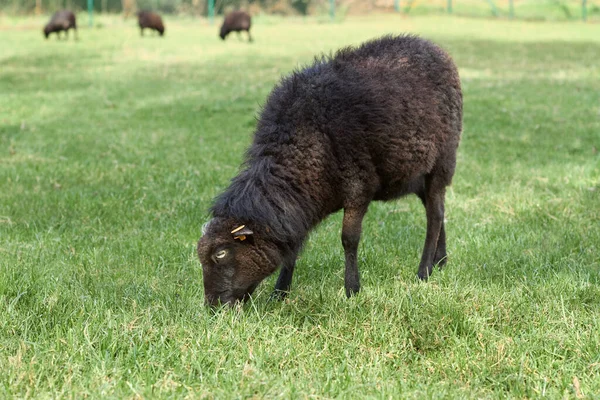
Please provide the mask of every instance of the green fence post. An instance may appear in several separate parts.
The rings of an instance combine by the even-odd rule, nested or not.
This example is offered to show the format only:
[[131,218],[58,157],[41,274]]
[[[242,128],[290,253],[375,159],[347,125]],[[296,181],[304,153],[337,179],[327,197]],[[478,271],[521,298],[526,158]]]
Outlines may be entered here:
[[514,5],[513,0],[509,0],[509,15],[512,20],[514,17]]
[[582,19],[585,23],[587,20],[587,0],[582,0]]
[[497,17],[498,16],[498,12],[495,3],[491,0],[487,0],[488,4],[489,3],[492,10],[492,14]]
[[214,24],[214,5],[215,1],[213,0],[208,0],[208,14],[209,20],[211,25]]
[[332,21],[335,19],[335,0],[330,0],[329,3],[330,3],[330,7],[329,11],[330,17]]
[[452,13],[452,0],[447,0],[447,11],[448,13]]
[[396,12],[400,12],[401,11],[400,6],[400,0],[395,0],[394,3],[395,10]]
[[89,19],[88,23],[91,28],[93,25],[93,0],[87,0],[87,5],[88,9]]

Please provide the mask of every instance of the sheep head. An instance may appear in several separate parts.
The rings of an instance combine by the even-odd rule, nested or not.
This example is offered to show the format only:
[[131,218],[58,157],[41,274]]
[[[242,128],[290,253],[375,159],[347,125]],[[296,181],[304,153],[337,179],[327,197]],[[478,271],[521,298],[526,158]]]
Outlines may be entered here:
[[219,37],[223,40],[225,40],[226,37],[229,33],[229,31],[225,25],[224,23],[220,30]]
[[198,243],[198,255],[202,265],[206,304],[213,306],[224,304],[232,305],[239,301],[242,302],[247,301],[260,282],[275,271],[280,263],[280,256],[276,245],[262,238],[259,232],[254,232],[252,228],[231,219],[214,218],[207,225]]

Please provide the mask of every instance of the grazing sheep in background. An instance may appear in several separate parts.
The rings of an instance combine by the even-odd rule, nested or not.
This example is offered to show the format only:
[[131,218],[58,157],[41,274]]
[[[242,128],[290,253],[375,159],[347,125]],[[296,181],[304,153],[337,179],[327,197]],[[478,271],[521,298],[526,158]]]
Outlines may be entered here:
[[247,31],[249,43],[253,40],[250,33],[251,23],[251,19],[250,15],[245,12],[241,11],[233,11],[226,15],[220,30],[219,36],[224,41],[228,34],[234,31],[239,35],[241,31]]
[[72,27],[75,31],[75,38],[78,39],[76,20],[75,16],[72,11],[66,10],[61,10],[54,13],[47,25],[45,26],[43,31],[46,39],[48,38],[50,34],[55,32],[58,40],[60,38],[59,31],[65,31],[65,37],[68,38],[68,32]]
[[211,210],[212,216],[198,244],[198,254],[202,264],[206,302],[212,305],[246,300],[262,280],[282,266],[274,294],[282,296],[289,290],[297,256],[310,230],[331,213],[343,209],[342,242],[345,254],[345,290],[348,297],[360,289],[357,256],[362,220],[372,200],[391,200],[414,192],[426,207],[427,225],[425,243],[417,276],[426,281],[435,266],[444,264],[446,257],[446,241],[444,225],[444,207],[445,189],[453,177],[462,126],[462,93],[457,69],[447,53],[429,41],[413,36],[386,36],[354,48],[344,48],[331,57],[321,57],[311,65],[283,79],[272,91],[260,116],[254,138],[242,170],[223,193],[216,198]]
[[141,36],[143,36],[144,28],[148,28],[152,30],[156,30],[162,37],[165,30],[161,16],[156,13],[149,11],[144,10],[137,13]]

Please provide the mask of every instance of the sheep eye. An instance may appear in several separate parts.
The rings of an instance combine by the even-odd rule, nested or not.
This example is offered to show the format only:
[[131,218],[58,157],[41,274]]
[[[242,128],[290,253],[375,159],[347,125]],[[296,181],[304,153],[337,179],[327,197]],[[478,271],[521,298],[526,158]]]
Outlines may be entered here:
[[221,259],[225,257],[227,253],[227,251],[226,250],[222,250],[220,251],[216,254],[216,258],[219,259]]

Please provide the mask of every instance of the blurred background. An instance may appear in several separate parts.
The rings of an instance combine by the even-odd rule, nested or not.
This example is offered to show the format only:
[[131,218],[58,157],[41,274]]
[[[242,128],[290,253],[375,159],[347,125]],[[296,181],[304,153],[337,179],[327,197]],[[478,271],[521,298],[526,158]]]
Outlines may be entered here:
[[264,14],[288,16],[321,15],[340,20],[349,15],[362,15],[374,13],[400,13],[407,16],[415,15],[452,14],[460,16],[487,18],[510,18],[543,21],[560,21],[581,20],[595,22],[600,22],[600,0],[0,0],[0,11],[4,16],[17,15],[37,15],[50,13],[58,9],[65,8],[80,12],[86,12],[90,8],[96,13],[122,14],[127,17],[139,9],[151,9],[165,14],[197,16],[210,18],[213,13],[219,15],[231,9],[244,9],[255,15]]

